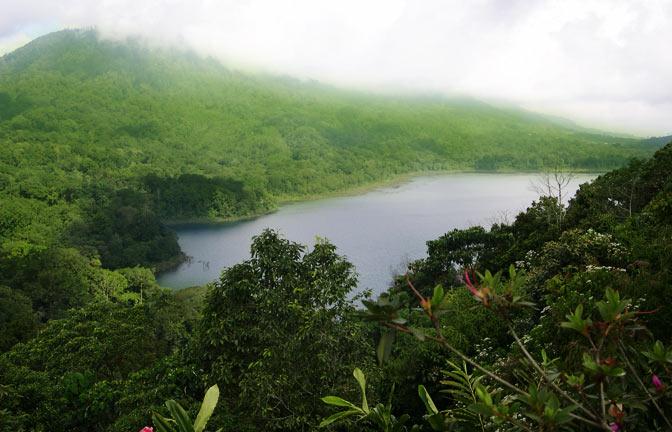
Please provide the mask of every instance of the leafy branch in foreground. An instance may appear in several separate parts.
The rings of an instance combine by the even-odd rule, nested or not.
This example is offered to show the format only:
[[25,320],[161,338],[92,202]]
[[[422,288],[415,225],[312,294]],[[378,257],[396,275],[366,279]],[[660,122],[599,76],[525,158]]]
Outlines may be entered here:
[[[482,415],[469,408],[474,404],[479,402],[478,391],[492,393],[481,382],[485,375],[479,375],[469,371],[466,362],[463,361],[460,367],[449,361],[447,362],[453,369],[444,372],[447,378],[440,383],[448,387],[444,392],[452,396],[455,401],[455,408],[450,410],[450,415],[457,422],[461,422],[473,424],[477,424],[482,432],[485,432],[485,421]],[[443,430],[437,429],[432,425],[435,430]]]
[[193,423],[184,409],[179,403],[173,400],[168,400],[165,404],[171,414],[171,418],[164,417],[157,413],[153,413],[153,423],[159,432],[203,432],[217,404],[219,396],[219,389],[217,385],[213,385],[207,390],[196,419]]
[[[366,381],[365,376],[359,368],[355,368],[353,375],[359,384],[362,397],[360,406],[336,396],[326,396],[322,398],[322,401],[330,405],[345,408],[345,409],[334,414],[325,419],[320,423],[320,427],[325,427],[331,424],[351,416],[355,416],[358,421],[367,422],[377,427],[379,431],[388,432],[403,432],[408,430],[405,424],[409,420],[410,416],[406,414],[397,418],[392,413],[392,396],[394,391],[393,387],[386,405],[379,403],[372,408],[369,407],[366,395]],[[417,426],[412,426],[411,431],[419,430]]]
[[[421,340],[432,340],[463,361],[463,366],[447,373],[449,379],[443,382],[456,403],[454,407],[440,411],[422,385],[418,390],[428,412],[424,417],[434,431],[448,430],[454,421],[469,422],[472,428],[483,431],[494,425],[506,424],[514,430],[533,431],[587,430],[622,431],[643,412],[656,412],[653,422],[657,430],[672,430],[665,397],[668,390],[664,382],[670,379],[671,351],[658,342],[641,356],[634,347],[645,328],[638,318],[653,312],[637,311],[631,300],[622,298],[618,291],[607,287],[603,299],[594,303],[594,307],[587,311],[581,303],[559,326],[581,335],[576,345],[581,351],[579,364],[551,359],[542,349],[540,361],[531,354],[516,331],[514,320],[519,310],[534,307],[525,297],[526,275],[511,266],[506,277],[501,273],[476,273],[477,283],[465,272],[465,285],[474,299],[506,323],[519,353],[522,366],[505,376],[490,369],[456,348],[442,333],[441,318],[446,314],[449,304],[444,289],[437,285],[431,297],[422,296],[407,276],[407,284],[419,304],[418,312],[429,320],[434,330],[431,334],[418,328],[411,327],[403,312],[405,306],[398,299],[383,296],[376,302],[366,302],[365,318],[379,322],[389,332],[381,338],[377,350],[380,363],[391,354],[391,344],[398,333],[410,334]],[[497,391],[489,391],[485,382],[494,382],[502,387]],[[647,387],[641,375],[650,374],[652,387]],[[581,338],[587,343],[581,348]],[[470,374],[467,364],[474,369]],[[478,370],[480,376],[471,375]]]

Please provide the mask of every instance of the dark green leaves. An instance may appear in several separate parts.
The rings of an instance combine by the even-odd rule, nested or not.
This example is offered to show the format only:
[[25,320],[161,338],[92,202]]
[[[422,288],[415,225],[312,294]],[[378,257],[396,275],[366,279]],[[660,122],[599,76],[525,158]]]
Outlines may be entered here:
[[645,356],[652,362],[656,362],[663,366],[666,366],[672,364],[672,348],[666,349],[664,345],[661,341],[656,341],[653,345],[651,351],[644,351],[643,354]]
[[594,376],[597,381],[601,380],[607,377],[620,377],[625,375],[625,371],[622,367],[618,366],[615,360],[610,358],[597,362],[589,353],[584,353],[583,356],[582,363],[585,370],[590,374]]
[[529,408],[524,412],[526,416],[534,420],[539,424],[554,428],[572,421],[571,414],[577,407],[573,405],[562,407],[557,396],[545,388],[538,388],[534,385],[530,385],[528,390],[529,396],[520,398]]
[[177,402],[173,400],[166,401],[166,403],[173,420],[176,424],[179,432],[194,432],[193,425],[187,413]]
[[392,329],[384,329],[379,340],[378,345],[376,351],[378,361],[380,365],[389,359],[392,349],[393,345],[396,335],[396,331]]
[[398,295],[389,295],[384,293],[380,295],[376,301],[364,300],[362,302],[366,309],[361,315],[363,319],[371,321],[386,322],[402,325],[406,323],[406,320],[400,316],[400,310],[403,306]]
[[631,314],[626,314],[625,310],[632,302],[628,299],[621,300],[619,293],[611,288],[607,288],[605,295],[605,300],[598,302],[597,307],[603,321],[610,322],[626,318],[631,316]]
[[434,402],[424,386],[419,384],[418,389],[418,393],[420,398],[423,402],[425,406],[427,413],[423,417],[435,431],[441,431],[444,429],[444,425],[445,421],[442,413],[440,413]]
[[565,315],[568,320],[567,322],[563,322],[559,325],[564,328],[572,329],[586,336],[587,336],[589,330],[592,325],[592,320],[589,318],[584,319],[582,316],[583,314],[583,305],[579,304],[573,313]]

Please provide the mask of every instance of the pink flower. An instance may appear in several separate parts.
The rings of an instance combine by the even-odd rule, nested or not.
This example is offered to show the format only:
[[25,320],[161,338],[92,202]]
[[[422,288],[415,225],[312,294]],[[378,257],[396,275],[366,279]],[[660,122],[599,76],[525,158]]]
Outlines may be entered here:
[[490,291],[488,287],[477,288],[470,280],[469,275],[467,271],[464,272],[466,286],[473,296],[478,300],[482,302],[485,307],[490,307],[490,301],[489,297]]
[[478,297],[480,298],[481,294],[478,290],[472,283],[469,277],[469,275],[467,271],[464,272],[464,273],[466,284],[467,287],[472,294],[473,296]]
[[652,383],[656,390],[657,391],[659,392],[664,390],[665,386],[657,375],[653,374],[652,377]]
[[621,430],[621,428],[619,424],[617,423],[611,423],[609,426],[612,432],[620,432]]
[[143,428],[138,432],[154,432],[154,429],[151,427],[147,426]]

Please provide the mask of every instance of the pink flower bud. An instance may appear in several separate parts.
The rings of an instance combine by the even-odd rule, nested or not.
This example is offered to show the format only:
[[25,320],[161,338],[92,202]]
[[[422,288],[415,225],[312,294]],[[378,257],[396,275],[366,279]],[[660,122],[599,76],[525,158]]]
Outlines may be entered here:
[[143,428],[138,432],[154,432],[153,428],[148,426],[147,426]]
[[617,423],[611,423],[609,426],[612,432],[620,432],[621,430],[621,428],[619,424]]
[[656,390],[660,392],[660,391],[664,390],[664,385],[660,379],[657,375],[653,374],[652,377],[652,383]]

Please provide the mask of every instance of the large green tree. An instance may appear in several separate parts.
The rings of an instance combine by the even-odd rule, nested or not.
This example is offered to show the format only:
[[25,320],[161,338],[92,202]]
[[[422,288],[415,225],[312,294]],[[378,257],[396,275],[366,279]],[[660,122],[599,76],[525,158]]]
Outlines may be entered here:
[[27,296],[20,292],[5,286],[0,285],[0,352],[4,352],[18,342],[29,339],[36,334],[37,326],[37,317],[32,308],[31,300]]
[[353,266],[337,253],[333,244],[320,240],[310,252],[305,247],[281,238],[277,232],[268,230],[255,237],[252,243],[250,259],[225,270],[208,295],[197,346],[207,383],[219,383],[225,403],[239,430],[306,430],[315,426],[323,410],[317,389],[347,387],[352,367],[356,364],[370,364],[370,346],[363,323],[353,318],[352,290],[357,285]]

